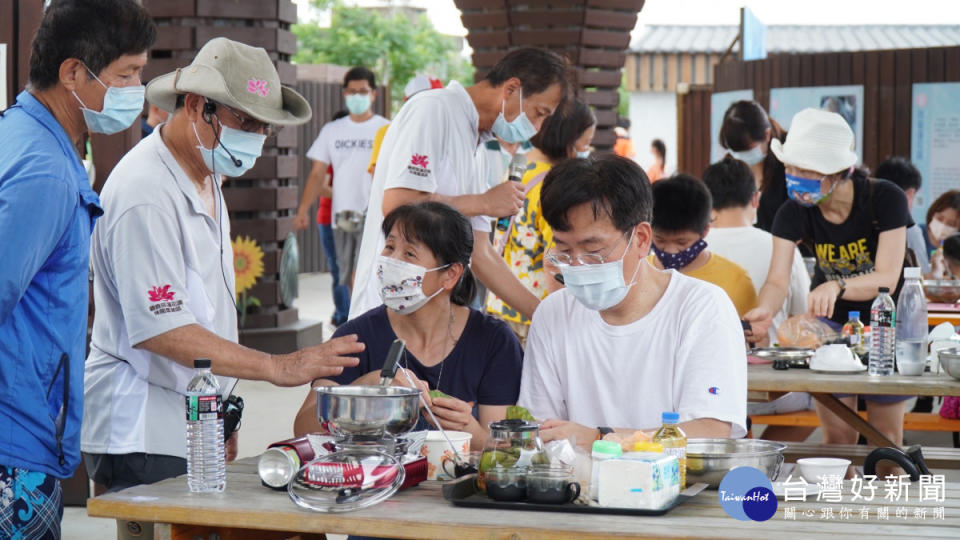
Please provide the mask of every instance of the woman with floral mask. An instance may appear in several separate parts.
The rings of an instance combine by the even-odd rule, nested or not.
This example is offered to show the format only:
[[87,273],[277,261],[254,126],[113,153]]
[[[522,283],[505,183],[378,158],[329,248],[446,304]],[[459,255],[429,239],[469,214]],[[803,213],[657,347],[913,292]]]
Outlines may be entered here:
[[769,117],[763,107],[754,101],[741,100],[734,103],[726,110],[719,135],[719,142],[733,157],[745,162],[750,166],[761,195],[756,220],[756,226],[767,231],[771,231],[776,212],[787,199],[784,175],[784,166],[769,150],[772,140],[785,141],[787,133],[776,121]]
[[935,279],[942,279],[946,277],[946,271],[942,248],[944,240],[960,230],[960,190],[951,190],[942,194],[932,203],[927,212],[924,238],[930,258],[931,271],[928,277]]
[[[386,244],[376,262],[376,275],[383,304],[341,325],[334,336],[356,334],[367,347],[358,356],[359,366],[345,368],[340,375],[314,381],[314,385],[376,385],[390,344],[397,338],[405,340],[407,350],[399,362],[416,386],[424,390],[439,390],[449,397],[427,398],[439,422],[444,429],[473,433],[472,445],[479,450],[485,442],[488,422],[505,418],[506,406],[515,404],[519,391],[523,352],[518,341],[504,323],[468,307],[477,289],[469,267],[473,244],[473,234],[469,221],[452,207],[438,202],[425,202],[398,207],[386,216],[381,227]],[[320,431],[315,412],[315,394],[310,392],[297,417],[293,431],[298,435]],[[398,372],[393,384],[409,386],[406,375]],[[429,429],[422,418],[418,429]]]
[[[905,252],[906,230],[912,223],[903,191],[887,180],[871,179],[855,168],[854,134],[845,120],[838,114],[816,109],[805,109],[794,116],[786,143],[775,140],[770,145],[771,150],[785,165],[787,191],[790,198],[778,211],[773,225],[774,248],[767,280],[759,292],[758,307],[745,315],[756,335],[765,335],[772,314],[781,308],[788,286],[794,247],[798,241],[808,244],[817,257],[813,288],[808,297],[808,312],[815,317],[828,317],[838,324],[846,321],[849,311],[868,313],[880,287],[887,287],[898,295]],[[867,400],[869,421],[898,445],[901,441],[905,396],[863,396]],[[832,413],[817,404],[824,431],[824,443],[855,444],[857,433]],[[841,397],[852,408],[855,396]]]

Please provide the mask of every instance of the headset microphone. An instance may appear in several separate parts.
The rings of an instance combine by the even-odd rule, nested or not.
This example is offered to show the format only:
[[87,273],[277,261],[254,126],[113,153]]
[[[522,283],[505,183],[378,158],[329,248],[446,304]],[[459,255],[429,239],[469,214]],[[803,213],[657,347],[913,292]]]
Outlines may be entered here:
[[[205,101],[202,114],[205,121],[213,127],[212,116],[216,116],[216,104],[211,101]],[[221,142],[219,136],[219,129],[213,129],[216,144],[223,148],[230,158],[235,167],[243,167],[243,162],[235,157]]]

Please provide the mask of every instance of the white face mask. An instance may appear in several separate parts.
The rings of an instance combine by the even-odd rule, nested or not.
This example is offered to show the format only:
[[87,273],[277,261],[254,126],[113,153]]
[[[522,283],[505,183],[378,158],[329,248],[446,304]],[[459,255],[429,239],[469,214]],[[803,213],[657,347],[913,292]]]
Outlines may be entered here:
[[439,270],[450,266],[449,264],[430,269],[414,264],[385,256],[380,254],[377,259],[377,269],[376,273],[380,288],[379,289],[381,300],[388,308],[400,314],[408,314],[413,313],[442,291],[442,287],[428,297],[422,289],[423,278],[427,272]]
[[766,153],[763,151],[762,144],[759,144],[748,150],[738,152],[730,150],[728,151],[733,157],[746,163],[751,166],[755,165],[763,161],[766,157]]
[[[635,282],[639,264],[635,270],[629,284],[625,283],[623,268],[623,256],[617,261],[586,265],[566,265],[561,267],[564,285],[579,302],[589,309],[603,311],[611,308],[621,303]],[[633,233],[631,233],[628,245],[632,243]]]
[[937,243],[941,242],[948,237],[958,232],[958,229],[947,225],[937,218],[933,218],[930,223],[929,226],[930,231],[937,241]]

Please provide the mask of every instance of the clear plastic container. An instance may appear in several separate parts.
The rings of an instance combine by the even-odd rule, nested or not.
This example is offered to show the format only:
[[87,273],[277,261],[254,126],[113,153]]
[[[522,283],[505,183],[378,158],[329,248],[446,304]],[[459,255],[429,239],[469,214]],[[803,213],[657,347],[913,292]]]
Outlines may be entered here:
[[621,456],[623,452],[620,444],[615,442],[599,440],[593,443],[591,455],[592,459],[592,471],[589,489],[589,494],[592,499],[598,500],[599,496],[599,466],[600,462],[610,459],[614,459]]
[[679,426],[679,417],[678,413],[672,412],[662,412],[662,418],[663,426],[657,431],[651,442],[660,443],[663,447],[663,453],[675,456],[679,462],[680,484],[680,490],[684,489],[686,485],[685,481],[686,475],[686,452],[687,442],[686,435]]
[[874,375],[893,375],[894,368],[896,329],[896,307],[889,293],[889,288],[880,286],[878,295],[871,307],[871,340],[869,360],[869,374]]
[[896,346],[896,360],[898,371],[905,375],[922,375],[926,361],[928,326],[928,312],[926,299],[920,282],[921,276],[920,268],[910,267],[904,269],[905,281],[897,303]]
[[186,420],[187,484],[190,492],[221,492],[225,490],[226,479],[225,464],[224,432],[219,381],[211,372],[211,361],[207,359],[198,359],[194,361],[195,373],[187,387],[186,404]]

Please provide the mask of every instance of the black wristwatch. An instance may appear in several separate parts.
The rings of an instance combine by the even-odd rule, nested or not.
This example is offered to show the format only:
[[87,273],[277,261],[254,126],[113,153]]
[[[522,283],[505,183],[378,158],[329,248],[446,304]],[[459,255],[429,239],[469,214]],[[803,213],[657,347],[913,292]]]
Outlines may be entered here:
[[846,285],[845,281],[841,278],[839,278],[835,280],[840,287],[840,291],[838,293],[836,297],[838,299],[842,298],[843,294],[845,293]]

